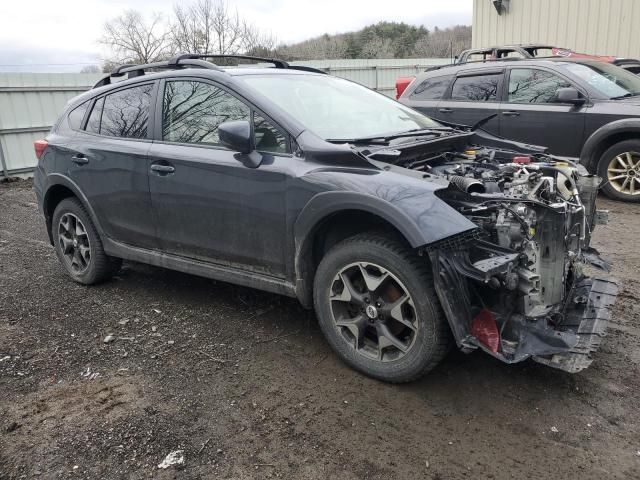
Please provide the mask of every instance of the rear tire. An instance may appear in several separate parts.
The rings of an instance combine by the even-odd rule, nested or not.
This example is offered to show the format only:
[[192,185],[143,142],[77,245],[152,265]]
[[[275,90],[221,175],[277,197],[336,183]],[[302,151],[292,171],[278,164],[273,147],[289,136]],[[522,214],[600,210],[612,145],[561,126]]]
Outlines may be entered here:
[[616,200],[628,202],[640,202],[640,140],[627,140],[618,143],[609,148],[602,156],[598,164],[598,175],[603,179],[602,192],[610,198]]
[[57,205],[52,218],[51,231],[56,253],[60,262],[72,279],[77,282],[86,285],[100,283],[112,277],[119,269],[122,263],[121,259],[110,257],[104,252],[103,246],[94,224],[82,204],[75,198],[66,198]]
[[417,255],[400,241],[384,234],[364,233],[350,238],[334,246],[323,258],[317,270],[314,283],[314,303],[320,326],[331,347],[348,365],[370,377],[393,383],[409,382],[422,376],[436,366],[448,351],[451,341],[450,330],[435,292],[429,261]]

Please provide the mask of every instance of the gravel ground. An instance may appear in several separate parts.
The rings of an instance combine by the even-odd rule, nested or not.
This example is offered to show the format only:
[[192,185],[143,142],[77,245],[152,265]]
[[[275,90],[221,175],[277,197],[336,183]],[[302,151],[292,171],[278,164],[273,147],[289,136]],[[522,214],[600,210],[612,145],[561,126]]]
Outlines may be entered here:
[[[624,283],[607,337],[591,368],[574,376],[530,362],[508,367],[480,352],[466,355],[453,351],[436,370],[420,381],[402,387],[384,384],[356,374],[331,354],[312,313],[302,309],[294,300],[130,262],[113,281],[93,288],[73,284],[63,272],[46,238],[29,181],[0,185],[0,478],[111,478],[348,479],[411,479],[506,478],[619,479],[640,478],[640,329],[636,320],[640,311],[638,237],[640,233],[640,206],[601,201],[601,207],[611,209],[611,225],[597,231],[594,245],[615,262],[614,274]],[[184,463],[162,469],[158,467],[167,454],[182,449]]]

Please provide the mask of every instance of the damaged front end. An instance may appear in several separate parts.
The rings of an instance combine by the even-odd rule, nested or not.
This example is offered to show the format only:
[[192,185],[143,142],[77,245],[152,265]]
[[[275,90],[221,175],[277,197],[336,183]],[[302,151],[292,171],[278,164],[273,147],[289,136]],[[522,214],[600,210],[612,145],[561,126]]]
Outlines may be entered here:
[[479,348],[507,363],[514,363],[530,358],[538,362],[570,372],[577,372],[589,366],[607,328],[611,307],[615,301],[618,287],[614,280],[586,276],[587,265],[607,270],[608,266],[589,245],[595,224],[606,222],[606,212],[595,211],[595,202],[600,179],[588,174],[580,167],[546,155],[535,157],[512,155],[509,159],[496,154],[495,150],[478,149],[459,154],[448,154],[427,162],[421,162],[417,168],[431,175],[448,178],[450,186],[438,192],[440,198],[474,223],[478,228],[427,246],[423,251],[429,255],[435,273],[436,289],[459,347],[466,351]]
[[533,162],[530,157],[515,157],[509,162],[493,161],[490,155],[483,161],[478,151],[472,157],[430,166],[429,172],[447,177],[452,184],[439,197],[477,225],[478,229],[427,247],[434,270],[437,291],[459,347],[467,350],[480,348],[503,361],[513,363],[530,358],[541,363],[570,372],[577,372],[589,366],[606,330],[611,308],[617,293],[617,284],[611,280],[587,277],[584,272],[586,263],[602,268],[608,267],[588,245],[594,226],[605,221],[605,213],[594,210],[599,179],[581,172],[579,168],[549,157]]

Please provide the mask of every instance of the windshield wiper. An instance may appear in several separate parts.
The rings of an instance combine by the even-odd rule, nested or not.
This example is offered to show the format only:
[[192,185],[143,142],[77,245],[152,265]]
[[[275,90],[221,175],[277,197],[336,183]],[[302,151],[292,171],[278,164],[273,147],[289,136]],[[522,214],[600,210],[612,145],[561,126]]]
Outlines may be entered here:
[[640,92],[638,92],[632,93],[630,92],[623,95],[618,96],[609,98],[612,100],[615,100],[633,97],[640,96]]
[[394,139],[428,135],[436,133],[453,131],[454,129],[447,127],[435,127],[437,128],[421,129],[415,129],[390,135],[383,135],[370,137],[366,137],[347,139],[327,139],[328,142],[335,143],[355,143],[378,144],[380,143],[385,144]]

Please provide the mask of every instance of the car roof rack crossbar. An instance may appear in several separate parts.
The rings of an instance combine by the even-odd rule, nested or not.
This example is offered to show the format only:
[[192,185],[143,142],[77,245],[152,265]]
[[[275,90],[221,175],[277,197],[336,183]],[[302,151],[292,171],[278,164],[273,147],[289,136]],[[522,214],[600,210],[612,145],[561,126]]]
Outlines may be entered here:
[[286,61],[279,59],[246,55],[239,55],[231,54],[227,55],[223,54],[180,54],[169,60],[170,64],[175,66],[182,65],[185,60],[208,59],[222,59],[227,58],[251,60],[267,63],[272,63],[277,68],[285,69],[290,67]]

